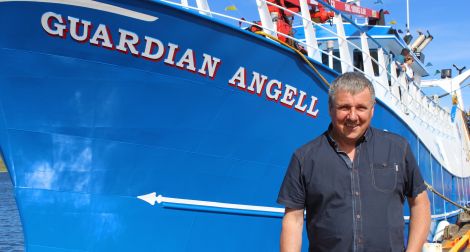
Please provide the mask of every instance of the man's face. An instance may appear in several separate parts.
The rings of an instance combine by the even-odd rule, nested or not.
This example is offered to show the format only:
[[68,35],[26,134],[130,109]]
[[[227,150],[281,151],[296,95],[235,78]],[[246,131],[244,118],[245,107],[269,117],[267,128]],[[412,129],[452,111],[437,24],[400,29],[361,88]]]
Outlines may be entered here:
[[336,141],[340,143],[355,144],[359,138],[363,136],[370,124],[371,119],[373,115],[375,101],[372,100],[370,91],[367,87],[366,89],[353,95],[346,91],[342,90],[337,90],[335,99],[329,111],[333,127],[333,135]]

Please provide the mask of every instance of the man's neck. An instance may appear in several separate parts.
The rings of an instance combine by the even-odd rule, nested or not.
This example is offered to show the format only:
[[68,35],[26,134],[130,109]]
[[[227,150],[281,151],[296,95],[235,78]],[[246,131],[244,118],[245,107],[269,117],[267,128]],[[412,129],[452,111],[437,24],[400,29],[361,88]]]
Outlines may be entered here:
[[355,153],[357,140],[355,141],[345,141],[338,137],[337,138],[338,134],[335,132],[334,128],[332,131],[331,129],[331,136],[338,146],[339,150],[345,152],[352,161],[354,160]]
[[353,161],[354,161],[355,153],[356,149],[356,145],[354,144],[344,144],[338,143],[339,149],[347,154],[349,158]]

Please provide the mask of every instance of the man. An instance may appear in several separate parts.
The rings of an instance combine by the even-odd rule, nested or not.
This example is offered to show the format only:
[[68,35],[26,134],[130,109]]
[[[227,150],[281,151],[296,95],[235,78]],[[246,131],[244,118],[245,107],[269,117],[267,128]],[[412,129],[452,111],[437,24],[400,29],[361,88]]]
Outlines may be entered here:
[[400,55],[398,55],[395,59],[395,60],[397,63],[398,67],[402,67],[400,66],[405,63],[405,58],[410,55],[410,50],[407,48],[403,48],[401,51]]
[[400,55],[396,56],[395,61],[396,67],[396,71],[398,77],[404,70],[404,66],[406,57],[411,57],[410,52],[411,51],[407,48],[403,48],[401,51]]
[[402,70],[405,74],[406,82],[409,83],[414,81],[414,74],[412,68],[412,67],[414,60],[412,56],[410,55],[409,55],[405,57],[405,62],[402,66]]
[[360,73],[345,73],[333,82],[329,91],[329,112],[331,119],[331,125],[325,133],[302,147],[294,153],[279,193],[278,203],[285,205],[285,213],[282,224],[281,241],[281,252],[301,250],[304,208],[308,219],[306,224],[309,241],[309,251],[404,251],[404,230],[403,207],[405,196],[407,197],[411,212],[407,251],[420,251],[429,231],[430,219],[429,201],[424,183],[409,145],[405,139],[397,135],[369,127],[374,112],[375,94],[372,83]]

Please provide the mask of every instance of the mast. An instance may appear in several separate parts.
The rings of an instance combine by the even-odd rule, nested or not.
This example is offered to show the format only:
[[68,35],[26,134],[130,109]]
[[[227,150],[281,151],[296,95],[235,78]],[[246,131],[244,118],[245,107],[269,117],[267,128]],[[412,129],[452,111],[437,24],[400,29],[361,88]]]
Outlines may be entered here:
[[410,14],[409,9],[409,0],[406,0],[406,17],[407,21],[406,23],[406,27],[409,32],[410,29],[410,19],[409,12]]

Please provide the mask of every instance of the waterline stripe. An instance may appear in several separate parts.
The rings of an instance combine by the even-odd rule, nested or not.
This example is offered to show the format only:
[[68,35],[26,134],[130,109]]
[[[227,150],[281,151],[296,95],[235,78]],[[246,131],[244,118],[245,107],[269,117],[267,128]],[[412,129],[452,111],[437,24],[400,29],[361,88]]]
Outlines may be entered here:
[[155,21],[158,19],[157,17],[127,9],[112,5],[95,1],[89,0],[0,0],[0,3],[5,2],[32,2],[49,3],[69,5],[88,8],[112,13],[137,19],[144,21],[151,22]]

